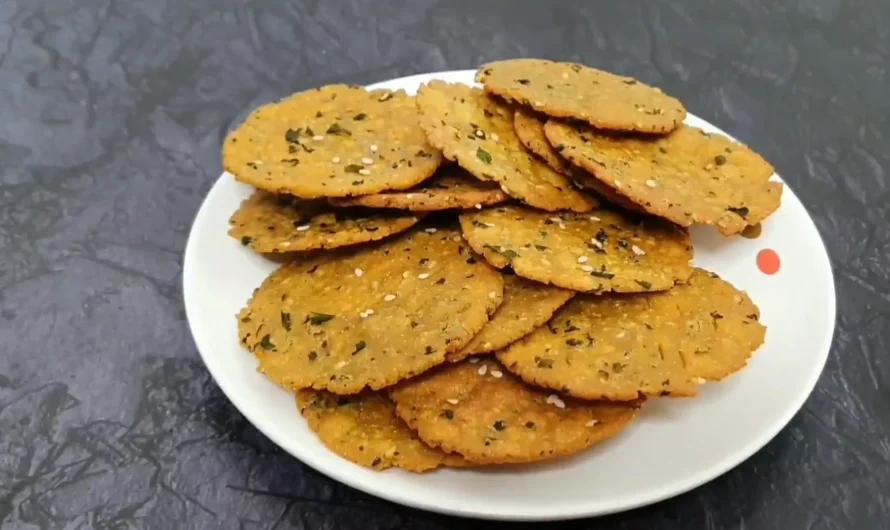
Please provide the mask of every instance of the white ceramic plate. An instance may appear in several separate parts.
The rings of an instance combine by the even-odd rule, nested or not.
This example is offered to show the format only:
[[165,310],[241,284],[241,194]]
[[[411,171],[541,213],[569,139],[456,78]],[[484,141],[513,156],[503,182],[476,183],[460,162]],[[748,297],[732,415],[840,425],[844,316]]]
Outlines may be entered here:
[[[239,346],[235,315],[275,265],[248,251],[226,234],[228,218],[251,190],[224,173],[208,194],[194,222],[185,253],[183,279],[185,309],[195,341],[210,372],[233,404],[266,436],[298,459],[340,482],[391,501],[423,509],[472,517],[521,520],[567,519],[611,513],[645,505],[685,492],[722,474],[751,456],[777,434],[803,405],[824,366],[832,340],[835,317],[835,291],[828,256],[815,226],[795,194],[786,187],[781,208],[764,223],[762,235],[758,239],[724,238],[711,228],[692,229],[696,264],[713,271],[747,292],[762,310],[762,321],[768,328],[765,342],[746,369],[722,383],[704,386],[698,399],[657,399],[643,407],[639,420],[618,436],[575,457],[532,466],[499,467],[488,470],[439,470],[420,475],[394,470],[375,472],[350,463],[325,449],[298,414],[292,396],[256,372],[256,360]],[[420,84],[435,79],[472,84],[473,71],[452,71],[395,79],[374,86],[414,92]],[[776,274],[765,274],[758,267],[758,256],[763,250],[776,252],[782,263]],[[723,132],[699,118],[690,115],[686,122],[712,132]]]

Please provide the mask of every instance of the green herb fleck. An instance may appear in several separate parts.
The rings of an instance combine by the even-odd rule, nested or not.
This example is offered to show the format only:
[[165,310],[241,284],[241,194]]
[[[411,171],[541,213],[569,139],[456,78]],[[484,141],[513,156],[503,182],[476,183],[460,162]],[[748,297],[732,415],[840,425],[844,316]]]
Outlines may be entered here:
[[539,251],[544,251],[548,250],[549,247],[542,245],[535,244],[534,247]]
[[493,424],[493,428],[498,431],[503,431],[506,427],[506,423],[502,420],[498,420]]
[[723,315],[716,311],[714,311],[710,313],[710,316],[713,318],[711,319],[718,320],[724,318]]
[[300,135],[302,128],[294,129],[289,128],[286,132],[285,137],[286,141],[292,143],[298,143]]
[[454,418],[454,414],[452,410],[450,409],[444,409],[442,413],[443,417],[449,420],[451,420]]
[[537,357],[535,357],[535,360],[537,367],[542,368],[549,369],[553,367],[553,359],[548,359]]
[[623,81],[623,83],[629,85],[634,85],[638,83],[636,82],[638,81],[630,79],[632,80],[627,80]]
[[605,279],[610,279],[614,278],[614,274],[603,271],[593,271],[589,273],[592,276]]
[[431,346],[427,345],[425,348],[425,355],[432,355],[435,351]]
[[721,154],[722,155],[717,155],[714,159],[715,164],[719,166],[724,165],[727,161],[726,157],[725,156]]
[[272,341],[271,342],[270,334],[266,334],[261,340],[260,345],[263,349],[273,351],[277,351],[276,347]]
[[641,280],[635,280],[636,284],[637,283],[642,287],[647,290],[651,290],[652,285],[650,282]]
[[354,121],[361,121],[367,118],[367,114],[363,113],[358,113],[360,114],[356,114],[353,118]]
[[344,167],[344,171],[348,173],[357,173],[361,170],[364,169],[363,166],[355,164],[349,164]]
[[659,152],[663,154],[667,154],[667,149],[661,146],[659,146]]
[[242,236],[240,240],[241,244],[245,246],[251,243],[252,239],[250,236]]
[[291,314],[286,312],[280,312],[282,325],[286,331],[290,331],[292,327],[292,323]]
[[523,85],[528,85],[530,82],[530,80],[526,79],[517,79],[516,82]]
[[334,318],[334,315],[321,313],[312,313],[312,316],[308,318],[310,325],[319,325],[329,321]]
[[565,341],[566,345],[573,347],[582,345],[582,341],[578,339],[572,339],[568,339]]
[[486,151],[479,147],[476,152],[476,157],[486,164],[491,164],[492,158],[490,154]]
[[311,361],[312,361],[316,360],[317,356],[317,352],[315,351],[310,351],[308,355],[308,359]]
[[531,421],[529,421],[525,423],[525,427],[529,429],[534,429],[535,427],[535,423]]
[[355,344],[355,349],[352,353],[352,355],[354,355],[360,352],[366,348],[366,343],[363,339]]
[[351,136],[351,132],[348,130],[342,127],[336,122],[329,126],[326,132],[328,134],[338,135],[345,136]]

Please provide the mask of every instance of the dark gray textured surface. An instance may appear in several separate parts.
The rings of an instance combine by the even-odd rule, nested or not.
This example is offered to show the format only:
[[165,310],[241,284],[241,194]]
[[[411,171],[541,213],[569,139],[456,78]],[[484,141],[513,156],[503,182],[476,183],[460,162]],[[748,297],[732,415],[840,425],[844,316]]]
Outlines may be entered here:
[[440,1],[134,0],[0,0],[0,527],[4,529],[235,528],[435,529],[457,527],[461,521],[386,504],[321,477],[274,447],[233,409],[202,366],[186,326],[180,292],[181,255],[191,220],[203,196],[220,173],[219,146],[225,131],[255,105],[305,87],[334,81],[371,82],[409,73],[473,67],[485,60],[519,55],[571,59],[640,77],[682,98],[693,112],[732,132],[770,159],[813,213],[834,261],[839,299],[838,330],[827,368],[805,408],[764,450],[723,477],[679,498],[627,514],[567,524],[569,528],[652,529],[866,529],[890,527],[890,210],[890,78],[890,4],[881,0],[601,2]]

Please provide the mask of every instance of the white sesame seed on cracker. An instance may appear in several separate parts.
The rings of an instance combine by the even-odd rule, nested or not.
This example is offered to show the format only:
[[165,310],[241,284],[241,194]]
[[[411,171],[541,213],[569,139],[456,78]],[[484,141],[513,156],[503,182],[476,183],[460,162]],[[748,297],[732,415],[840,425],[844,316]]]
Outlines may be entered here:
[[474,364],[478,363],[481,360],[477,357],[472,357],[469,359],[469,363]]
[[588,260],[589,259],[585,256],[580,256],[577,258],[577,262],[582,264],[587,262]]
[[341,159],[339,156],[336,156],[332,158],[332,163],[336,163],[334,164],[340,163]]
[[489,136],[493,141],[498,142],[499,140],[499,136],[495,133],[491,133]]
[[599,424],[599,421],[595,419],[592,419],[585,424],[586,427],[591,427],[595,426]]
[[450,398],[445,400],[452,405],[456,405],[460,402],[459,401],[458,399]]
[[313,142],[314,141],[319,142],[324,140],[324,136],[322,135],[316,135],[312,137]]
[[501,371],[497,370],[493,370],[492,369],[491,374],[494,378],[499,379],[503,377],[503,373]]
[[641,256],[647,254],[638,246],[633,244],[632,249],[633,253],[638,256]]
[[437,232],[437,229],[435,228],[427,228],[423,230],[425,231],[424,232],[431,234],[433,234]]
[[418,274],[418,279],[424,280],[425,279],[429,278],[430,274],[428,273],[420,273],[422,274]]
[[372,144],[370,147],[370,151],[372,152],[376,152],[378,151],[378,147],[376,144]]
[[481,210],[482,209],[482,205],[477,203],[477,204],[474,205],[474,206],[477,210]]
[[486,364],[484,364],[478,369],[477,373],[480,375],[484,375],[487,373],[488,367]]
[[301,225],[296,228],[297,231],[300,232],[306,231],[310,229],[310,225]]
[[388,301],[386,302],[392,301],[396,299],[396,295],[390,294],[388,294],[383,297],[384,301]]
[[407,271],[405,271],[402,273],[402,277],[405,279],[407,279],[410,275],[411,274]]
[[588,265],[583,265],[582,267],[581,265],[581,270],[585,272],[591,272],[595,269],[592,266]]
[[646,179],[646,185],[651,188],[653,188],[657,187],[658,184],[657,181],[656,181],[652,179],[648,179],[647,181]]
[[355,276],[360,277],[364,276],[363,275],[363,270],[360,268],[356,268],[354,271]]
[[370,170],[364,168],[360,170],[359,169],[358,173],[366,176],[371,174]]
[[370,165],[374,163],[373,159],[372,159],[368,157],[365,157],[361,159],[361,162],[366,165]]
[[491,299],[495,299],[497,295],[498,294],[494,291],[490,291],[492,292],[489,292],[488,297]]
[[589,216],[590,220],[597,222],[601,221],[601,218],[600,218],[596,216]]
[[561,409],[565,409],[565,404],[563,400],[556,394],[552,394],[547,397],[546,402],[549,404],[555,405],[556,407]]

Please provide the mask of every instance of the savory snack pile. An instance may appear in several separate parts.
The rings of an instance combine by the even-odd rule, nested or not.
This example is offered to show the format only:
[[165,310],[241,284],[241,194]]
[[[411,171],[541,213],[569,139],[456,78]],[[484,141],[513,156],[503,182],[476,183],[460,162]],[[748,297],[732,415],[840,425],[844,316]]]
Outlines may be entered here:
[[258,359],[261,373],[296,395],[297,406],[322,443],[345,459],[379,471],[393,466],[418,473],[435,468],[531,462],[577,453],[623,430],[649,398],[695,396],[698,385],[721,380],[743,368],[766,336],[751,298],[714,274],[692,266],[693,248],[686,227],[708,223],[728,237],[762,221],[779,207],[783,185],[769,180],[774,168],[746,146],[683,124],[687,112],[680,101],[642,82],[577,64],[519,58],[482,65],[475,78],[482,88],[431,80],[414,95],[336,84],[302,92],[256,110],[224,140],[223,165],[236,179],[257,188],[231,217],[229,234],[244,247],[282,264],[257,289],[237,316],[240,342]]

